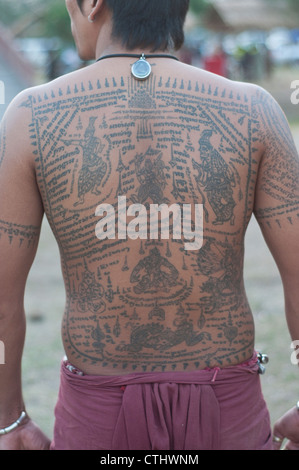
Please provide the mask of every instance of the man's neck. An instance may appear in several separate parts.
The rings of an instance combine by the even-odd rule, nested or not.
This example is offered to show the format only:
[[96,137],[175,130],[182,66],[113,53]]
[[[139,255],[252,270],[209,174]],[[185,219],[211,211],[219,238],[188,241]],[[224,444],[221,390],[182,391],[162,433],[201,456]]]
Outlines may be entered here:
[[[121,42],[111,39],[111,32],[110,28],[104,26],[101,31],[99,35],[96,47],[95,55],[95,59],[108,55],[117,54],[136,54],[141,56],[144,52],[145,55],[153,53],[150,48],[145,48],[139,47],[133,50],[126,48]],[[157,54],[166,54],[169,52],[167,51],[158,50],[154,52]]]

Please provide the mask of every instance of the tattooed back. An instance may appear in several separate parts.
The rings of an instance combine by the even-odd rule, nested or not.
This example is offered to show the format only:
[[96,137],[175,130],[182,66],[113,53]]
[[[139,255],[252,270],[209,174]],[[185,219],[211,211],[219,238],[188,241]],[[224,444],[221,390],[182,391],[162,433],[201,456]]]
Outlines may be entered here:
[[[186,370],[235,364],[251,357],[254,346],[254,326],[243,283],[244,234],[252,213],[256,209],[261,224],[271,215],[262,202],[256,207],[261,157],[268,144],[274,153],[283,134],[270,144],[270,118],[274,105],[266,93],[254,86],[232,82],[182,64],[168,64],[152,60],[153,73],[148,81],[138,82],[130,76],[128,59],[119,59],[117,64],[96,64],[33,90],[22,103],[33,115],[29,127],[33,147],[37,181],[46,214],[59,246],[67,298],[63,321],[62,335],[66,353],[71,361],[86,372],[98,374],[115,374],[143,371]],[[182,213],[181,237],[175,237],[171,212],[168,236],[162,236],[161,225],[153,232],[150,217],[151,209],[163,204],[168,210],[172,204]],[[186,250],[183,207],[191,207],[189,228],[195,239],[199,229],[195,208],[201,207],[202,245]],[[272,181],[276,170],[272,163],[262,175],[261,188],[278,203],[282,193]]]

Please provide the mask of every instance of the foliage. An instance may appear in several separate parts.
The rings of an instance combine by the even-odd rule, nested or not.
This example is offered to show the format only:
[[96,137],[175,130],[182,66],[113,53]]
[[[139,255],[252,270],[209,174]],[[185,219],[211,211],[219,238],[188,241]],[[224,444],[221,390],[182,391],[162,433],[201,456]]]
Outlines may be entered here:
[[299,5],[298,0],[289,0],[291,4],[295,11],[296,10],[298,13],[299,11]]
[[72,42],[69,17],[66,9],[65,2],[61,0],[47,0],[47,2],[40,2],[40,0],[23,0],[20,2],[13,2],[10,0],[0,0],[0,14],[1,22],[12,30],[17,36],[26,37],[58,37],[64,42]]
[[44,24],[43,31],[45,37],[57,36],[64,42],[72,42],[71,30],[70,25],[70,20],[65,5],[65,3],[60,0],[48,0],[49,4],[47,11],[46,17],[44,19]]
[[190,9],[193,13],[197,14],[201,14],[202,13],[206,10],[209,5],[209,0],[190,0]]
[[7,0],[0,0],[0,13],[1,23],[8,25],[12,24],[20,15],[20,4],[17,2],[10,2]]
[[290,14],[294,13],[299,13],[299,4],[298,0],[267,0],[269,4],[274,3],[272,2],[285,6],[290,12]]
[[[212,0],[190,0],[190,8],[195,14],[199,14],[205,11],[212,2]],[[274,2],[278,3],[285,6],[285,8],[287,8],[291,11],[298,12],[299,14],[299,1],[297,0],[267,0],[270,4]]]

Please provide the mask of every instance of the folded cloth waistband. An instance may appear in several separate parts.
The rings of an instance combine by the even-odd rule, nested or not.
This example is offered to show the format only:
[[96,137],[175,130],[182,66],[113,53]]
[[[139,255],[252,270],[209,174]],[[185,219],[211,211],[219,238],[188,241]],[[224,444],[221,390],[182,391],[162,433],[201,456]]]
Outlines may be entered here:
[[[204,369],[188,372],[131,373],[126,375],[105,376],[101,375],[85,375],[66,360],[62,361],[61,374],[61,385],[58,412],[58,421],[66,423],[75,415],[78,429],[78,439],[87,425],[95,429],[104,423],[110,433],[109,450],[166,450],[170,449],[181,450],[219,449],[221,445],[221,436],[224,419],[240,419],[241,423],[260,401],[258,379],[259,363],[256,353],[250,360],[232,367]],[[260,415],[253,412],[254,416],[249,419],[259,424],[264,418],[264,414]],[[228,407],[234,412],[227,417],[225,411]],[[99,441],[102,435],[99,431]]]
[[248,373],[251,374],[257,373],[259,369],[257,355],[255,352],[251,359],[237,365],[222,368],[218,367],[212,368],[207,368],[193,371],[171,372],[144,372],[132,373],[124,375],[95,375],[83,374],[80,370],[76,368],[66,359],[62,362],[62,371],[69,383],[73,383],[80,387],[80,383],[85,386],[107,387],[122,386],[133,384],[173,383],[182,384],[208,384],[212,383],[240,381],[243,376],[245,381]]

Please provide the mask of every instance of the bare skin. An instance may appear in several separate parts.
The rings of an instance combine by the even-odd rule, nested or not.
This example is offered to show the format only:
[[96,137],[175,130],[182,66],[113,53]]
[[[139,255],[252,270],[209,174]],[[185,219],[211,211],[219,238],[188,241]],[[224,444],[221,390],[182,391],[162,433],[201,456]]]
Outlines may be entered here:
[[[0,299],[1,339],[6,345],[7,364],[0,367],[0,428],[12,424],[23,408],[20,366],[25,330],[23,299],[26,280],[36,252],[43,213],[47,217],[59,246],[67,299],[62,325],[62,339],[68,359],[85,373],[104,375],[159,371],[187,371],[209,367],[224,367],[237,364],[250,358],[254,350],[254,324],[243,283],[244,236],[251,216],[255,215],[279,268],[285,289],[287,319],[293,340],[299,338],[299,294],[297,289],[299,274],[299,256],[296,250],[299,230],[299,168],[298,157],[288,124],[276,102],[263,90],[253,85],[236,83],[169,59],[150,59],[153,71],[147,82],[137,82],[130,74],[131,57],[104,60],[47,84],[25,91],[14,100],[1,123],[0,140]],[[126,196],[127,206],[142,204],[148,212],[151,204],[192,204],[204,204],[203,228],[204,242],[200,249],[187,251],[184,247],[185,239],[118,238],[118,196]],[[127,52],[110,38],[111,20],[101,1],[87,2],[82,14],[74,0],[68,0],[67,5],[72,21],[72,31],[82,58],[96,58],[106,54]],[[100,218],[95,215],[97,206],[108,203],[115,208],[115,239],[98,240],[95,230]],[[0,449],[12,446],[35,448],[36,444],[30,437],[33,424],[30,420],[15,432],[0,439]],[[291,445],[299,449],[299,416],[292,410],[292,418]],[[33,437],[39,439],[38,448],[48,447],[50,441],[34,427]],[[275,430],[280,437],[288,437],[285,423]],[[16,439],[27,429],[30,445]],[[137,213],[127,218],[127,223],[137,218]]]

